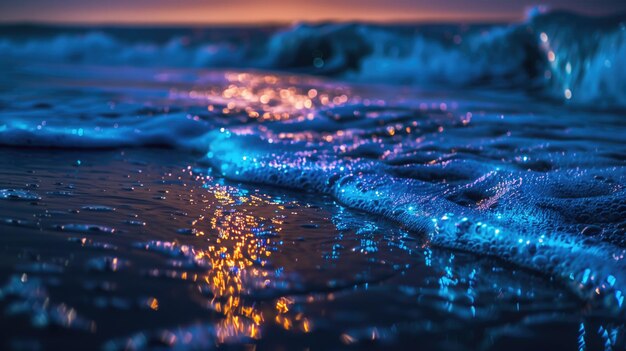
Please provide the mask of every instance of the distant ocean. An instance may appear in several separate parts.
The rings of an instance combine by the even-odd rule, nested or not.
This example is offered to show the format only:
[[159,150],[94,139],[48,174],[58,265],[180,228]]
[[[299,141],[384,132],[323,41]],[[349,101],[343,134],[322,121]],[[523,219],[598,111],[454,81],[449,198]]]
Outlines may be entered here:
[[346,23],[296,24],[291,26],[245,27],[172,27],[168,28],[132,27],[80,27],[25,25],[0,26],[0,50],[4,59],[9,59],[133,66],[203,68],[251,68],[331,76],[358,82],[376,82],[463,87],[481,86],[522,90],[560,101],[597,108],[622,108],[626,106],[626,75],[624,68],[626,57],[626,15],[592,18],[564,12],[542,13],[536,10],[529,12],[527,20],[521,23],[456,25],[452,24],[384,24]]

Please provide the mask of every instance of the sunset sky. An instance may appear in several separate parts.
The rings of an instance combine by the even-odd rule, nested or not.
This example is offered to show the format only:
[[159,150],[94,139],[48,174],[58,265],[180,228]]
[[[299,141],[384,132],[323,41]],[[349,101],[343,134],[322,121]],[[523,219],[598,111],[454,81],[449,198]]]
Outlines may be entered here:
[[[158,0],[21,0],[0,2],[0,22],[102,23],[169,24],[177,23],[182,24],[191,23],[204,24],[278,22],[336,20],[390,21],[394,20],[411,21],[424,21],[461,20],[468,21],[491,20],[515,20],[523,18],[525,11],[539,2],[530,0],[325,0]],[[566,9],[597,15],[626,12],[626,0],[547,0],[539,3],[553,8]]]

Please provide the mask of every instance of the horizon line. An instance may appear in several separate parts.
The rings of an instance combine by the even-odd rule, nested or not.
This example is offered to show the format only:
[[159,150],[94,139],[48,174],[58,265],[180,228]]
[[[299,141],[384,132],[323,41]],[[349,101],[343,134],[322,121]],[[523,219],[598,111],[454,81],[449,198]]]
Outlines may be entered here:
[[[286,26],[301,23],[315,24],[336,23],[394,24],[400,25],[423,24],[509,24],[524,22],[530,15],[526,12],[522,14],[506,16],[498,15],[469,15],[427,16],[411,18],[354,18],[350,19],[342,18],[324,18],[285,20],[270,20],[250,21],[246,20],[236,21],[171,21],[113,20],[91,21],[20,19],[0,19],[0,26],[50,26],[67,27],[71,26],[100,27],[218,27],[237,27]],[[626,17],[626,12],[606,14],[593,14],[556,8],[551,10],[547,13],[569,13],[575,15],[600,19],[605,18]]]
[[114,27],[119,26],[140,27],[157,26],[168,27],[183,26],[198,27],[205,26],[209,27],[214,26],[223,26],[227,27],[234,26],[250,27],[261,26],[280,26],[291,25],[301,23],[317,24],[332,23],[356,23],[379,24],[486,24],[509,23],[523,21],[523,18],[505,17],[498,18],[481,18],[463,19],[465,20],[451,18],[431,19],[387,19],[383,20],[377,19],[322,19],[282,20],[252,21],[214,21],[208,22],[192,21],[188,22],[172,21],[141,21],[137,22],[127,21],[56,21],[22,20],[0,21],[0,26],[17,26],[21,25],[28,26],[109,26]]

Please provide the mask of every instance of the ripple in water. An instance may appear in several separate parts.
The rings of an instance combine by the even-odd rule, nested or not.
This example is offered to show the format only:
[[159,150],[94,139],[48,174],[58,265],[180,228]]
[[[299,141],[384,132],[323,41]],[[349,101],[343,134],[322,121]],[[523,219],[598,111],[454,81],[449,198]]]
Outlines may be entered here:
[[36,193],[30,191],[18,189],[0,189],[0,199],[20,201],[37,201],[41,199]]

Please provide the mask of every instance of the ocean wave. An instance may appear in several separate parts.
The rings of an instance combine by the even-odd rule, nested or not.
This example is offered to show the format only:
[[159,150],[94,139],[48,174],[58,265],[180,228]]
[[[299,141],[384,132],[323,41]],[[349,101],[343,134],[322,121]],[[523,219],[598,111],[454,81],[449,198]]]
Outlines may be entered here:
[[559,279],[585,299],[621,314],[626,286],[625,264],[626,172],[622,116],[600,112],[568,111],[530,99],[489,94],[488,100],[470,96],[466,89],[456,99],[448,89],[444,97],[402,92],[403,88],[342,84],[302,75],[240,72],[202,73],[195,70],[189,83],[186,70],[130,69],[90,67],[77,71],[74,65],[54,69],[53,77],[45,65],[29,73],[38,90],[19,73],[20,80],[12,81],[17,90],[8,90],[0,106],[0,145],[81,148],[167,146],[200,155],[213,171],[236,181],[254,182],[327,194],[345,205],[392,219],[425,236],[434,244],[493,256]]
[[533,33],[539,37],[539,45],[546,58],[544,77],[546,78],[545,91],[555,98],[568,100],[576,104],[600,107],[626,107],[626,18],[622,17],[596,18],[589,18],[563,13],[554,13],[543,16],[533,17],[530,23]]
[[239,49],[227,44],[209,44],[190,49],[182,38],[174,38],[163,44],[157,44],[148,42],[128,44],[104,32],[97,31],[74,35],[64,34],[45,39],[31,39],[19,42],[9,39],[0,39],[0,51],[7,57],[26,60],[65,63],[80,63],[118,65],[139,65],[173,67],[210,67],[236,63],[240,54]]
[[[473,117],[471,122],[441,112],[439,108],[425,110],[409,106],[351,106],[347,108],[332,109],[316,114],[317,123],[328,126],[323,132],[312,132],[309,121],[258,127],[240,127],[210,132],[206,161],[227,178],[319,192],[331,195],[344,205],[391,219],[418,233],[426,234],[433,244],[494,256],[527,268],[558,278],[585,299],[612,310],[620,310],[623,302],[624,276],[624,256],[623,226],[626,169],[616,156],[595,149],[611,150],[619,144],[620,132],[610,133],[580,125],[575,118],[547,123],[544,116],[510,115],[504,120],[497,114]],[[577,151],[576,155],[563,156],[561,150],[569,150],[574,144]],[[516,130],[516,136],[511,137],[506,130]],[[571,130],[564,134],[565,125]]]
[[517,89],[538,93],[559,101],[598,108],[624,108],[626,104],[626,24],[624,17],[588,18],[567,13],[556,12],[531,15],[524,23],[503,25],[381,25],[358,23],[297,24],[291,27],[275,29],[233,29],[229,37],[184,35],[175,31],[169,38],[152,39],[148,30],[140,40],[125,39],[132,30],[90,30],[74,31],[43,37],[6,35],[0,37],[0,50],[6,58],[63,62],[172,67],[253,68],[301,72],[309,74],[331,75],[354,81],[412,84],[423,86],[482,86]]

